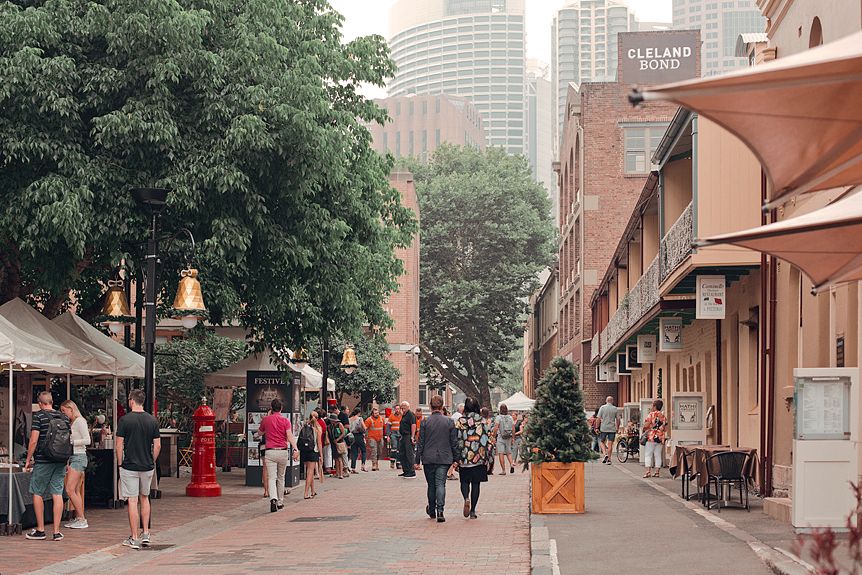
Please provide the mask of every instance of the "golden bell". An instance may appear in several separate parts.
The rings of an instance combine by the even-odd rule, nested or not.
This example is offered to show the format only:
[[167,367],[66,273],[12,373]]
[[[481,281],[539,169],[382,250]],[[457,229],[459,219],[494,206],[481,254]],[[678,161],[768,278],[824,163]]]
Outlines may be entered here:
[[108,282],[109,289],[105,296],[105,301],[101,315],[110,316],[131,316],[125,293],[123,289],[123,280],[112,280]]
[[[182,279],[179,284],[173,308],[178,310],[191,312],[198,311],[202,312],[206,310],[203,300],[199,281],[196,279],[197,273],[197,269],[188,269],[181,272]],[[194,317],[198,319],[203,319],[203,315],[196,315],[192,313],[173,317]]]
[[[102,312],[102,316],[110,316],[115,318],[120,316],[127,317],[131,315],[123,287],[123,280],[110,280],[108,283],[109,289],[105,296],[105,301]],[[128,325],[131,322],[124,322],[113,319],[101,323],[106,326],[114,333],[120,333],[124,325]]]
[[306,350],[303,348],[299,348],[293,352],[290,361],[296,365],[301,368],[309,363],[309,359]]
[[355,352],[352,345],[348,345],[345,349],[340,367],[345,371],[348,375],[352,373],[357,367]]

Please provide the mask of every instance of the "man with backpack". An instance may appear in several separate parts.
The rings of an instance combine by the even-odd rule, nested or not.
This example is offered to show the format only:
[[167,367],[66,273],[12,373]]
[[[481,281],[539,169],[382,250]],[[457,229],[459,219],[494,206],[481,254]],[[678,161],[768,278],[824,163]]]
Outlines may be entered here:
[[44,391],[38,395],[39,410],[32,415],[31,433],[25,465],[25,470],[32,473],[29,489],[33,499],[33,506],[38,526],[26,535],[26,539],[46,540],[43,493],[50,488],[53,504],[53,540],[58,541],[64,539],[60,529],[60,523],[62,518],[64,481],[66,465],[73,451],[71,439],[71,422],[66,415],[53,409],[53,399],[50,392]]

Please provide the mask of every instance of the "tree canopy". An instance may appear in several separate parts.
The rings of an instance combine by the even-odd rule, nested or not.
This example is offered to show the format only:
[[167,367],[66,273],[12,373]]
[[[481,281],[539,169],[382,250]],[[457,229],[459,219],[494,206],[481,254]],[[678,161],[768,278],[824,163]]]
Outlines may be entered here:
[[[381,306],[403,270],[393,248],[410,244],[417,221],[388,182],[392,160],[374,152],[365,123],[384,121],[385,112],[357,92],[362,81],[380,86],[395,71],[383,38],[371,35],[342,44],[341,17],[323,0],[9,0],[0,4],[0,192],[6,208],[0,215],[0,304],[18,295],[41,305],[50,318],[75,299],[86,318],[98,315],[104,282],[141,257],[140,243],[145,241],[151,220],[129,195],[131,187],[171,188],[167,211],[159,220],[160,236],[188,227],[197,239],[196,261],[205,302],[215,323],[238,318],[255,344],[296,347],[340,329],[357,336],[365,323],[376,329],[392,323]],[[183,262],[178,249],[166,255],[161,300],[172,300]]]
[[426,166],[416,158],[402,159],[402,165],[413,171],[422,217],[422,241],[420,247],[420,295],[421,351],[425,360],[450,382],[469,396],[475,396],[486,406],[490,406],[489,385],[505,376],[505,364],[523,331],[520,319],[527,310],[527,298],[537,287],[537,274],[552,262],[554,233],[550,200],[542,186],[531,180],[528,160],[522,155],[509,155],[503,148],[490,148],[483,152],[475,148],[443,144],[437,148]]
[[[335,394],[340,406],[345,395],[355,394],[360,397],[360,405],[364,406],[372,402],[387,403],[394,399],[395,385],[402,374],[394,365],[389,358],[390,351],[387,343],[381,338],[365,337],[361,336],[353,341],[339,334],[330,343],[328,374],[335,382]],[[343,351],[348,343],[353,343],[358,368],[348,375],[340,367]],[[322,357],[318,354],[311,354],[310,361],[311,366],[320,371],[322,367]]]

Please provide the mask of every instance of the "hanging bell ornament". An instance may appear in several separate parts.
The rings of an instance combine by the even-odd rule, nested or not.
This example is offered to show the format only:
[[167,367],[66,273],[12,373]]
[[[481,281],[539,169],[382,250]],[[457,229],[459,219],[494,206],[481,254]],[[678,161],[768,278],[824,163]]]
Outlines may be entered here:
[[198,271],[190,268],[181,272],[182,279],[179,284],[173,307],[175,311],[174,318],[181,319],[183,326],[189,329],[193,328],[199,320],[204,320],[203,312],[207,311],[203,301],[200,284],[196,278]]

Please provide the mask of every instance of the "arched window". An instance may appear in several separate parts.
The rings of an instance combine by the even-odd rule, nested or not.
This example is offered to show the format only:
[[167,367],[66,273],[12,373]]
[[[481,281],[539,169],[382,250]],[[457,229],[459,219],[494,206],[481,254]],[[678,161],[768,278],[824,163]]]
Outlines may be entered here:
[[821,22],[819,17],[815,17],[812,23],[809,40],[809,49],[823,44],[823,34]]

